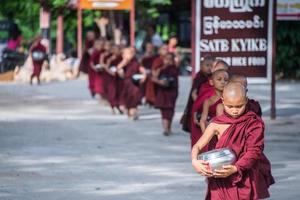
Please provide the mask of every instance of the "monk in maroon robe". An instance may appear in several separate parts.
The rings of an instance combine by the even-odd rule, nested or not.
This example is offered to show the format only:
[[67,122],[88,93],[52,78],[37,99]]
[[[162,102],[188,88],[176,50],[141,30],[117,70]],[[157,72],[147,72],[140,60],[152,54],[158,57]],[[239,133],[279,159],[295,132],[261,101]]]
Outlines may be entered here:
[[197,98],[199,94],[199,89],[203,83],[207,82],[211,72],[212,65],[215,59],[214,57],[205,57],[201,63],[200,71],[196,74],[193,80],[187,103],[185,107],[183,115],[180,121],[182,125],[182,130],[186,131],[187,132],[191,132],[192,108],[194,102]]
[[112,55],[108,58],[105,70],[108,74],[107,81],[107,99],[109,102],[112,109],[112,112],[115,113],[115,108],[117,108],[121,114],[123,112],[119,107],[120,103],[119,102],[119,94],[118,89],[119,91],[121,85],[117,84],[121,81],[117,74],[117,66],[122,60],[122,56],[120,47],[116,45],[117,46],[113,46],[112,51]]
[[142,86],[142,94],[143,98],[145,96],[146,103],[150,104],[148,105],[153,105],[154,103],[154,99],[150,98],[155,95],[154,93],[154,89],[153,84],[151,78],[152,66],[154,62],[154,61],[158,56],[156,55],[154,47],[152,43],[148,42],[147,44],[146,42],[146,50],[141,60],[141,64],[145,69],[147,74],[147,78],[145,82]]
[[[159,49],[159,56],[155,58],[151,67],[152,72],[157,69],[162,67],[164,62],[164,57],[168,52],[167,45],[163,44]],[[151,79],[147,84],[145,94],[146,101],[151,104],[154,104],[155,100],[155,87]]]
[[[208,188],[206,198],[207,200],[212,199],[232,200],[233,199],[245,199],[254,200],[266,198],[270,196],[268,190],[269,186],[275,182],[271,172],[271,164],[263,152],[264,146],[264,123],[261,118],[251,111],[246,110],[247,100],[245,87],[239,83],[231,82],[225,86],[223,93],[224,114],[218,117],[214,118],[213,122],[207,127],[203,135],[195,145],[192,150],[192,162],[196,171],[204,176],[208,177]],[[201,160],[197,160],[198,155],[202,148],[210,141],[213,136],[218,136],[218,141],[214,149],[218,149],[226,147],[231,149],[236,155],[236,162],[218,169],[211,171],[208,162]]]
[[171,127],[172,121],[175,111],[175,107],[176,101],[178,94],[178,73],[179,75],[178,69],[175,65],[175,55],[171,53],[167,53],[164,59],[164,65],[160,68],[156,69],[153,73],[152,80],[156,85],[156,93],[155,104],[154,104],[156,108],[160,109],[161,113],[162,122],[164,130],[163,134],[167,136],[171,134]]
[[103,94],[103,81],[101,76],[101,72],[98,71],[97,66],[100,62],[100,57],[101,55],[104,51],[103,47],[104,45],[104,41],[100,39],[99,39],[95,41],[94,45],[94,49],[90,59],[89,79],[89,88],[92,96],[94,96],[96,94],[100,95],[101,98]]
[[92,53],[92,49],[94,45],[95,38],[95,34],[94,31],[90,30],[88,32],[87,30],[85,44],[85,49],[84,49],[81,61],[80,60],[79,70],[85,73],[88,73],[88,71],[90,63],[89,64],[91,53]]
[[100,72],[99,70],[99,76],[100,74],[103,84],[103,91],[102,98],[106,100],[108,100],[108,89],[110,77],[108,76],[110,76],[106,69],[105,68],[107,64],[108,59],[112,56],[112,45],[111,41],[106,41],[104,47],[104,52],[101,54],[100,59],[100,65],[104,67],[103,68]]
[[42,68],[43,62],[45,61],[46,57],[46,47],[42,44],[41,43],[41,37],[38,37],[34,42],[31,47],[30,49],[30,53],[32,58],[33,67],[33,71],[31,75],[30,82],[30,84],[32,84],[33,78],[36,77],[37,77],[37,81],[39,85],[40,83],[40,75]]
[[[191,130],[191,147],[197,142],[202,135],[202,132],[198,124],[199,124],[197,117],[197,115],[201,114],[202,112],[203,104],[205,100],[215,95],[215,91],[213,86],[209,83],[209,79],[208,81],[203,83],[198,90],[198,94],[195,101],[193,102],[192,111]],[[212,65],[212,70],[211,68],[212,73],[219,70],[224,70],[228,71],[229,67],[227,63],[222,60],[218,59],[215,59]]]
[[140,89],[139,85],[134,84],[132,79],[133,75],[137,74],[141,74],[144,78],[140,80],[140,84],[146,80],[146,73],[143,67],[141,67],[138,61],[135,57],[135,49],[130,47],[130,48],[125,48],[122,56],[122,60],[117,67],[118,71],[117,71],[119,76],[124,79],[124,84],[123,89],[121,95],[121,100],[123,100],[126,108],[127,110],[128,118],[131,119],[136,120],[138,117],[137,108],[140,103],[141,99]]

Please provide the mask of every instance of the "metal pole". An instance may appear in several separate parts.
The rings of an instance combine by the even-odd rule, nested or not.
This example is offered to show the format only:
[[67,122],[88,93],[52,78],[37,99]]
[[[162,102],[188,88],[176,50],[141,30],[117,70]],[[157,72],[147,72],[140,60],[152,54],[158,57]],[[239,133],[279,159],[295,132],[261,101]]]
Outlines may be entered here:
[[130,44],[133,48],[135,45],[135,1],[133,0],[132,1],[130,13]]
[[82,11],[80,7],[78,5],[77,12],[77,57],[81,59],[82,55]]
[[195,0],[191,0],[191,10],[192,8],[191,14],[192,12],[191,21],[191,40],[192,56],[191,62],[192,70],[192,77],[194,77],[195,73],[195,33],[196,29],[195,24]]
[[273,45],[272,52],[272,69],[271,86],[271,119],[276,119],[276,89],[275,91],[276,81],[275,77],[276,71],[275,67],[276,51],[276,5],[277,1],[275,0],[273,3],[273,38],[273,42],[272,47]]

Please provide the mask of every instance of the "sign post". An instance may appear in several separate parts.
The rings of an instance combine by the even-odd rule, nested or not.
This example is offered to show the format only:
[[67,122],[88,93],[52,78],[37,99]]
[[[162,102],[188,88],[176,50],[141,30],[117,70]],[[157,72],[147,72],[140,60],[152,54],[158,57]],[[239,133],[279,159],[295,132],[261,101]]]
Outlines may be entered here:
[[[274,73],[273,68],[275,53],[273,35],[274,37],[274,8],[276,1],[257,0],[257,1],[222,0],[194,0],[195,10],[195,49],[193,57],[195,60],[195,72],[200,71],[200,59],[208,55],[212,56],[225,60],[230,66],[230,73],[244,75],[248,78],[249,82],[256,83],[271,83],[275,85]],[[275,97],[275,90],[271,97]],[[275,102],[275,99],[271,99],[271,102]]]

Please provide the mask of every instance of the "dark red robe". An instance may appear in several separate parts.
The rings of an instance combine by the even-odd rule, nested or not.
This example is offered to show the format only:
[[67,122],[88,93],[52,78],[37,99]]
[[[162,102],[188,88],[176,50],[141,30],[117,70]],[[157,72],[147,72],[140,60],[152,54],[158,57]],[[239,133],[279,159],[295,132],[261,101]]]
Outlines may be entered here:
[[206,75],[200,71],[195,75],[195,77],[193,80],[192,86],[190,91],[189,94],[188,100],[184,110],[183,116],[181,118],[180,122],[182,126],[182,130],[186,131],[187,132],[191,132],[191,128],[192,112],[192,107],[194,102],[192,96],[192,94],[193,90],[197,89],[198,90],[201,86],[202,83],[207,82],[208,79]]
[[262,112],[261,107],[258,101],[256,101],[253,99],[248,99],[247,108],[247,110],[253,111],[255,113],[259,116],[261,117],[262,116]]
[[126,108],[129,109],[133,108],[137,108],[140,103],[141,100],[140,87],[134,84],[132,80],[132,76],[135,74],[138,74],[139,72],[140,65],[136,58],[134,58],[123,68],[124,70],[124,80],[122,92],[121,97],[121,102],[123,101]]
[[202,111],[203,104],[205,100],[215,95],[215,91],[213,86],[210,85],[208,81],[207,81],[203,83],[202,83],[199,90],[198,94],[198,98],[196,100],[193,104],[192,109],[191,131],[191,147],[197,142],[202,135],[202,133],[201,129],[194,121],[194,116],[196,112],[197,112],[201,113]]
[[94,40],[86,40],[85,43],[85,49],[83,53],[81,61],[80,60],[79,70],[85,73],[88,73],[90,62],[89,63],[90,59],[90,54],[88,53],[88,49],[92,48],[94,44]]
[[[38,61],[36,61],[32,60],[33,66],[33,71],[31,76],[35,76],[39,77],[41,72],[43,63],[45,59],[42,60]],[[33,53],[34,51],[38,51],[42,52],[46,54],[46,47],[39,42],[38,44],[30,49],[30,52]]]
[[151,80],[151,74],[152,66],[154,61],[157,57],[157,55],[150,55],[152,56],[143,57],[141,61],[142,67],[143,65],[146,70],[147,74],[147,78],[144,84],[141,85],[141,90],[143,98],[145,95],[146,102],[151,105],[155,104],[154,103],[151,99],[152,98],[146,98],[152,95],[146,94],[148,92],[153,93],[155,92],[150,90],[153,89],[153,84]]
[[226,178],[208,178],[208,192],[206,198],[214,200],[217,199],[228,200],[243,199],[252,200],[261,199],[269,197],[269,193],[268,190],[269,186],[275,182],[271,172],[271,165],[269,161],[263,153],[264,147],[264,123],[261,118],[251,111],[249,111],[237,118],[233,118],[226,113],[213,119],[213,122],[219,124],[230,124],[230,126],[220,137],[216,145],[215,149],[227,147],[233,150],[238,158],[234,165],[238,168],[238,172]]
[[[101,76],[103,84],[103,95],[102,93],[103,98],[108,99],[108,89],[110,82],[109,84],[110,78],[110,76],[104,69],[101,73],[100,71],[101,75]],[[112,54],[110,53],[106,55],[103,59],[103,63],[106,64],[107,64],[107,61]]]
[[[118,91],[119,87],[118,82],[121,81],[117,74],[115,76],[109,75],[108,76],[107,94],[107,98],[112,108],[115,107],[119,106],[119,100]],[[110,67],[114,66],[116,67],[122,60],[122,56],[118,56],[113,60],[111,62]]]
[[155,107],[161,110],[162,117],[163,119],[172,120],[174,114],[176,101],[178,94],[178,74],[179,74],[178,70],[175,65],[170,65],[165,68],[161,69],[159,76],[168,76],[174,78],[174,82],[172,82],[171,87],[167,88],[163,86],[161,86],[157,84],[155,86],[156,92],[155,103]]
[[[93,69],[90,66],[89,73],[89,81],[90,85],[89,87],[91,91],[91,92],[99,94],[102,96],[104,92],[103,85],[102,72],[97,72]],[[99,50],[94,50],[93,54],[91,56],[90,61],[91,59],[90,63],[93,63],[95,67],[95,65],[99,64],[101,54],[105,51],[103,50],[97,51]]]
[[[154,104],[155,100],[155,89],[154,84],[150,79],[146,86],[145,97],[146,101],[150,104]],[[154,70],[162,67],[164,63],[163,57],[161,56],[155,58],[152,65],[151,70]]]

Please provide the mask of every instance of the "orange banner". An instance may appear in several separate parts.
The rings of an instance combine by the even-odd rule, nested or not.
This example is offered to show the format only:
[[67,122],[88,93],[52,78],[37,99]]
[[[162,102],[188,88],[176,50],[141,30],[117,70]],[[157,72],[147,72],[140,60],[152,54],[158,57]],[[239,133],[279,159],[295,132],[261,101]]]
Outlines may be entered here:
[[91,9],[108,10],[131,10],[132,6],[132,1],[134,0],[80,0],[80,8],[83,9]]

